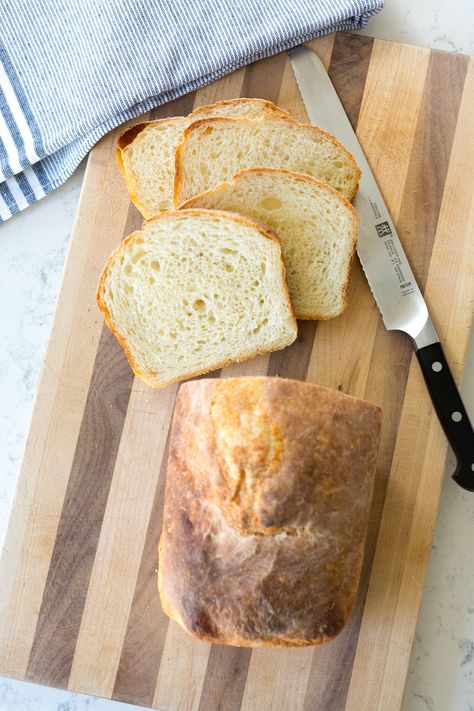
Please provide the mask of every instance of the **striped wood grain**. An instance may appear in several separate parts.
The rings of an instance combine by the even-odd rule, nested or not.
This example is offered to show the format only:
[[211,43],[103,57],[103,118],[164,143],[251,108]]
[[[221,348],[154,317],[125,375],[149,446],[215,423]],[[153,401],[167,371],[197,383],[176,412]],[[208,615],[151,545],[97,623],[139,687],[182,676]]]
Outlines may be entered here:
[[[447,448],[407,340],[402,334],[386,332],[358,263],[354,267],[349,308],[340,318],[322,323],[301,322],[297,341],[290,348],[209,374],[213,378],[266,373],[322,383],[375,401],[385,409],[381,449],[360,593],[350,622],[336,640],[320,647],[295,650],[245,650],[196,642],[162,614],[156,590],[157,546],[160,532],[169,429],[177,385],[155,392],[133,378],[120,348],[104,326],[94,304],[95,285],[104,260],[120,239],[141,224],[140,216],[129,202],[113,160],[117,131],[101,141],[91,154],[51,339],[49,345],[0,568],[0,673],[171,711],[285,711],[394,710],[400,707],[435,519]],[[473,211],[474,149],[470,126],[474,103],[474,64],[467,58],[342,33],[311,42],[324,61],[362,143],[432,311],[456,376],[460,378],[471,322],[474,297]],[[243,69],[153,112],[154,117],[188,113],[194,106],[236,96],[258,96],[275,101],[303,121],[307,117],[286,55],[279,55]]]

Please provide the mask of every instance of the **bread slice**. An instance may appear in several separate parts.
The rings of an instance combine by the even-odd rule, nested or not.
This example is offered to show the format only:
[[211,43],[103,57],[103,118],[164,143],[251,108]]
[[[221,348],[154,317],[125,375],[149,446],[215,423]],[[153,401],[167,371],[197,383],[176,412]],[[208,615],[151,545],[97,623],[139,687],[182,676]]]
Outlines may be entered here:
[[144,217],[152,217],[161,211],[173,208],[174,172],[175,151],[182,139],[184,129],[195,120],[215,116],[247,117],[256,118],[266,115],[288,116],[287,112],[283,111],[270,102],[259,99],[242,98],[222,101],[213,104],[199,107],[187,117],[180,116],[137,124],[124,132],[119,139],[117,149],[117,163],[125,178],[132,200]]
[[232,362],[244,360],[260,353],[281,349],[296,340],[297,330],[285,279],[285,272],[279,241],[271,232],[247,218],[225,212],[195,209],[185,211],[164,213],[145,223],[141,230],[130,235],[110,257],[102,273],[97,294],[98,307],[104,312],[106,321],[124,348],[133,371],[151,386],[158,387],[215,369]]
[[281,243],[291,300],[296,317],[302,319],[329,319],[341,313],[347,305],[350,270],[356,246],[359,218],[351,204],[334,189],[312,177],[283,170],[252,168],[238,172],[231,182],[226,182],[185,202],[181,208],[198,207],[233,211],[247,216],[267,225],[275,232]]
[[186,128],[183,140],[176,151],[175,206],[229,179],[240,170],[253,167],[264,167],[288,170],[313,176],[339,190],[344,197],[352,199],[357,190],[360,172],[353,157],[336,138],[316,126],[300,123],[288,117],[266,117],[258,119],[209,118],[194,122]]

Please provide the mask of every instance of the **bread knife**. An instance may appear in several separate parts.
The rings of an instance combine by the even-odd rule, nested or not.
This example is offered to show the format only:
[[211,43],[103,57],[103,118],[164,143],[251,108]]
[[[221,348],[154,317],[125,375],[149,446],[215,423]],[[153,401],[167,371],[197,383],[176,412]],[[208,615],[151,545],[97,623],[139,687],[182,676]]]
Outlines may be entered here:
[[363,151],[331,81],[318,55],[307,47],[301,46],[290,52],[290,58],[297,83],[310,121],[333,134],[351,151],[361,170],[359,190],[353,202],[360,216],[360,225],[357,253],[387,330],[399,330],[408,334],[418,359],[437,415],[458,462],[452,478],[463,488],[474,492],[474,432],[437,335],[422,294],[416,281],[389,213]]

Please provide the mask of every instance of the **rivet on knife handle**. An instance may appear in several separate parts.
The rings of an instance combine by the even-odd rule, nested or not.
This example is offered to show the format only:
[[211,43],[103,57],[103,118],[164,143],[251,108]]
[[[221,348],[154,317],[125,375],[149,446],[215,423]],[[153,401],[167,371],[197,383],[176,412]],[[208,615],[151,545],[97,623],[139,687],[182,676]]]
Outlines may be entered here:
[[457,458],[457,467],[453,477],[458,484],[470,491],[474,491],[474,432],[444,354],[441,344],[437,342],[418,349],[416,353],[435,409],[446,436]]

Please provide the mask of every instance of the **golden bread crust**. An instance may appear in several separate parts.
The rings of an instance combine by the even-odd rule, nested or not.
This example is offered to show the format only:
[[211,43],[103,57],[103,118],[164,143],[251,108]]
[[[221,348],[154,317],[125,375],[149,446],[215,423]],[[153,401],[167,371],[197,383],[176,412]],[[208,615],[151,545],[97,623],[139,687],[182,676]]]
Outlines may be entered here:
[[199,120],[199,117],[204,115],[217,108],[222,107],[230,107],[244,104],[253,105],[259,105],[262,109],[263,113],[267,113],[271,115],[289,117],[291,115],[286,111],[277,106],[272,102],[267,100],[255,98],[242,97],[218,101],[212,104],[204,105],[198,107],[187,117],[195,120]]
[[182,385],[177,398],[171,436],[162,537],[160,543],[159,588],[164,611],[190,633],[203,640],[240,646],[300,646],[321,643],[336,636],[348,619],[358,587],[372,493],[382,413],[377,406],[321,386],[279,378],[256,378],[206,379]]

